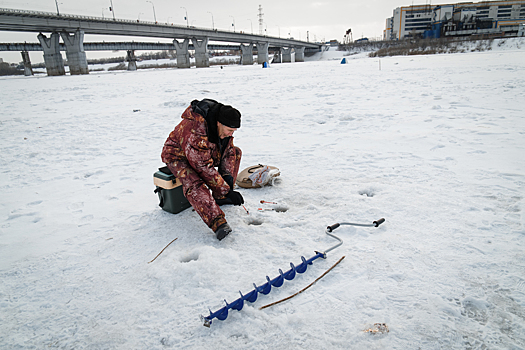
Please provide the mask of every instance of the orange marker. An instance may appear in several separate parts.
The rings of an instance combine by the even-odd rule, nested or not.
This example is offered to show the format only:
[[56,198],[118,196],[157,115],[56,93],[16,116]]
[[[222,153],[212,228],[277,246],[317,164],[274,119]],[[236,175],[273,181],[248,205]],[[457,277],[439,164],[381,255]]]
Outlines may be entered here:
[[261,200],[260,203],[262,204],[266,204],[264,203],[269,204],[278,204],[276,202],[272,202]]

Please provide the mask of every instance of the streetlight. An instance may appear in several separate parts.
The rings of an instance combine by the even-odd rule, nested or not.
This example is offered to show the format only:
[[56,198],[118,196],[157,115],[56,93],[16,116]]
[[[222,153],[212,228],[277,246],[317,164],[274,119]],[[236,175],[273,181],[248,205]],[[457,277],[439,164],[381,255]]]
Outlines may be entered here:
[[180,7],[185,10],[186,16],[185,18],[187,22],[187,27],[189,27],[189,24],[187,11],[185,7]]
[[251,19],[247,19],[251,22],[251,34],[253,34],[253,24]]
[[105,8],[102,8],[102,16],[103,20],[105,17],[104,16],[104,12]]
[[235,20],[233,16],[230,15],[230,17],[232,17],[233,21],[232,25],[234,30],[233,30],[235,33]]
[[280,26],[276,26],[278,27],[278,35],[280,39]]
[[55,0],[57,11],[57,15],[60,16],[58,4],[58,0]]
[[209,11],[206,13],[210,13],[212,18],[212,29],[214,29],[214,23],[213,14]]
[[154,5],[152,1],[147,0],[146,2],[148,2],[152,4],[154,16],[155,23],[157,23],[155,9]]
[[138,16],[137,23],[140,19],[140,15],[145,13],[139,13]]
[[111,13],[112,11],[114,21],[116,20],[115,18],[114,9],[113,5],[112,0],[110,0],[111,7],[110,8]]

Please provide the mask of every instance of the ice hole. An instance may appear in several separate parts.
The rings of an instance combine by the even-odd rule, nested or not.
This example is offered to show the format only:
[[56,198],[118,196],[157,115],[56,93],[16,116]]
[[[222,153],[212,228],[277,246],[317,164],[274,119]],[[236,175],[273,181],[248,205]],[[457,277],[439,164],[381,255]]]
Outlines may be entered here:
[[263,220],[258,218],[253,218],[248,221],[249,226],[250,225],[261,225],[263,224]]
[[180,259],[180,262],[185,263],[187,263],[191,261],[194,261],[198,260],[199,256],[199,255],[197,252],[193,252],[184,256]]
[[286,212],[289,208],[287,206],[283,205],[275,205],[273,209],[277,212]]
[[365,189],[358,192],[361,195],[366,195],[368,197],[373,197],[375,195],[375,191],[372,189]]

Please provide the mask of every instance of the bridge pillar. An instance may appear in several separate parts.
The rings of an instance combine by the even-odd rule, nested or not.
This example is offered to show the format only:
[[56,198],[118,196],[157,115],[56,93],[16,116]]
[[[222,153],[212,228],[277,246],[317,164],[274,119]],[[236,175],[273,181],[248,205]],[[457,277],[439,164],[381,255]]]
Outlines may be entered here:
[[54,76],[65,75],[64,63],[60,51],[59,41],[60,35],[54,31],[48,39],[44,34],[40,33],[37,37],[40,42],[44,52],[44,58],[47,74],[50,76]]
[[174,39],[173,42],[175,46],[176,51],[177,67],[180,68],[190,68],[190,61],[188,48],[189,44],[189,39],[183,39],[185,40],[181,43],[178,42],[177,39]]
[[258,64],[262,64],[269,61],[268,55],[268,51],[269,43],[256,43],[257,53],[258,51],[257,58],[257,62]]
[[247,45],[240,43],[241,53],[241,64],[244,65],[253,65],[253,45],[254,44],[250,43]]
[[29,55],[30,54],[26,51],[22,51],[21,53],[24,66],[24,75],[27,76],[32,76],[33,74],[32,67]]
[[281,48],[282,58],[282,62],[285,63],[291,63],[292,61],[292,49],[291,47],[289,48]]
[[61,36],[64,42],[66,49],[66,55],[68,62],[70,74],[71,75],[89,74],[89,71],[86,54],[83,46],[84,32],[78,29],[74,34],[70,34],[65,31],[61,32]]
[[304,62],[304,55],[305,47],[295,47],[295,62]]
[[192,38],[192,42],[194,46],[195,50],[195,56],[196,66],[197,68],[202,67],[208,67],[210,66],[209,61],[208,51],[207,50],[208,38],[202,39],[204,40],[199,40],[196,38]]
[[125,60],[128,62],[128,66],[127,70],[130,71],[136,71],[137,69],[137,63],[136,65],[137,58],[136,58],[134,50],[127,50],[127,55]]

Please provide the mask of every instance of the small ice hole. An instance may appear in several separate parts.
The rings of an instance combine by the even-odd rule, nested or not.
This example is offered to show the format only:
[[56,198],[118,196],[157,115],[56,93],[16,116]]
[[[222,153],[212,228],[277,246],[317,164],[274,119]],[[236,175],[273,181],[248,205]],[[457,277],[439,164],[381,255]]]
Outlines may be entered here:
[[373,197],[375,194],[373,190],[371,189],[365,189],[367,190],[362,190],[358,192],[361,195],[366,195],[368,197]]
[[254,218],[255,219],[251,219],[248,223],[250,225],[262,225],[263,223],[264,222],[260,219]]
[[199,254],[194,252],[195,253],[191,253],[185,256],[180,259],[180,262],[187,263],[191,261],[195,261],[198,260],[199,256]]

